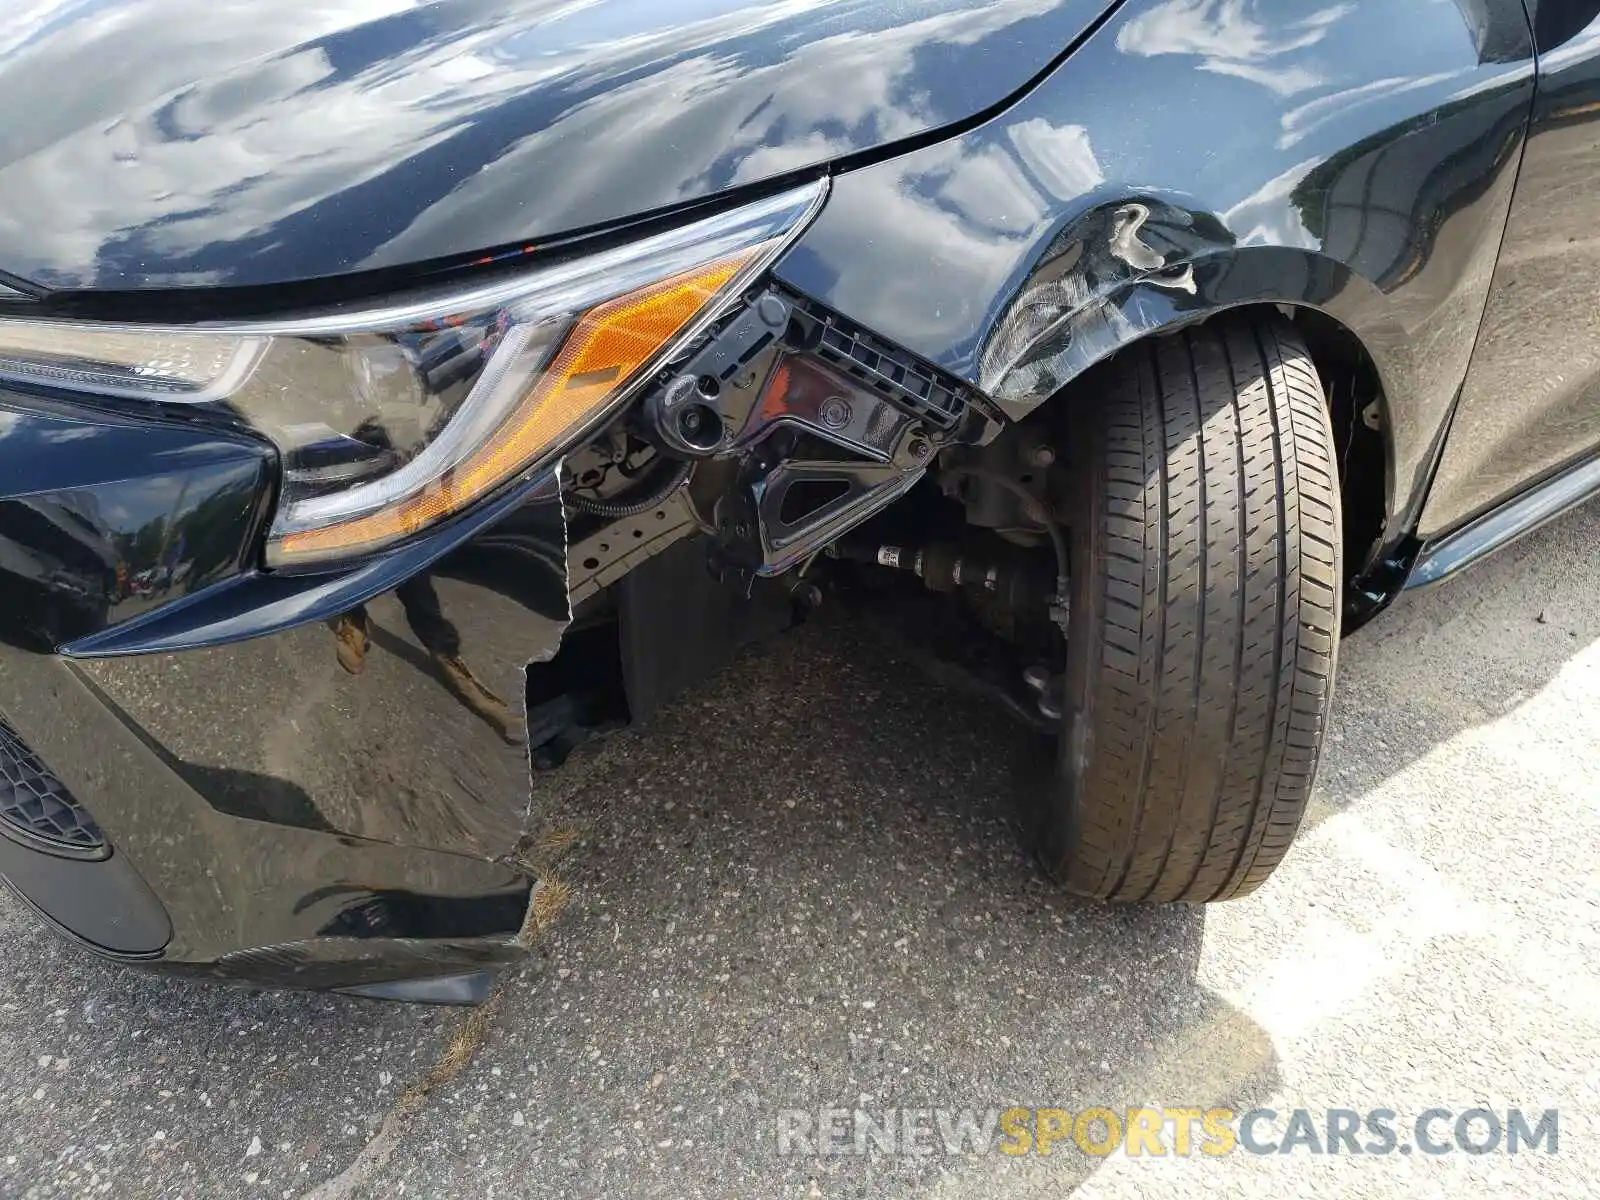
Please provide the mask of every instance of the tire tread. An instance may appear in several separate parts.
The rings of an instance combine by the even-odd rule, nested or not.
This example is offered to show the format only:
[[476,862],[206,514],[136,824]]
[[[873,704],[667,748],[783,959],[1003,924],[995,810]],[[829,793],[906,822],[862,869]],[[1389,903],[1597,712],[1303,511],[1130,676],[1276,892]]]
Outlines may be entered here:
[[1045,812],[1044,851],[1047,864],[1072,891],[1115,901],[1205,902],[1242,896],[1262,884],[1286,852],[1310,798],[1334,676],[1341,597],[1339,496],[1327,410],[1318,375],[1291,324],[1230,316],[1131,348],[1106,367],[1096,401],[1075,406],[1071,434],[1079,481],[1073,516],[1074,608],[1068,670],[1068,721],[1057,785]]

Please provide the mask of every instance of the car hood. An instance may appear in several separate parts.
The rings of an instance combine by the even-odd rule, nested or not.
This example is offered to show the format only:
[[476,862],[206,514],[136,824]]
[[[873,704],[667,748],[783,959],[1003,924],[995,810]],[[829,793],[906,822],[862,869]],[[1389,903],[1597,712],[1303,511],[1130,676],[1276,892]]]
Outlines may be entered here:
[[450,0],[421,4],[387,0],[18,0],[0,32],[0,273],[47,290],[272,284],[434,261],[604,226],[917,137],[983,113],[1023,88],[1113,3],[1109,0]]

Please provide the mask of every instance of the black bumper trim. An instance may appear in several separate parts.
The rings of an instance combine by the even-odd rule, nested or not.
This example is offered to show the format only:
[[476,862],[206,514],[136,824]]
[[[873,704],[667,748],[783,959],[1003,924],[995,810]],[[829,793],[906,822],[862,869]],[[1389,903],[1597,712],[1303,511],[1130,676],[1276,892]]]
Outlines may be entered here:
[[115,854],[97,861],[62,858],[0,838],[0,874],[13,890],[52,926],[91,949],[119,958],[138,959],[158,957],[171,940],[174,930],[165,908],[127,860]]

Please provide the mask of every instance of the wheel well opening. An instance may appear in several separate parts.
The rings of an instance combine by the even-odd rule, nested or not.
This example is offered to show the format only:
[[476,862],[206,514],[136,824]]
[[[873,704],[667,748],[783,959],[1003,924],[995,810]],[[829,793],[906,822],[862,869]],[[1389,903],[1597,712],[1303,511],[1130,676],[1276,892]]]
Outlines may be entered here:
[[[1214,316],[1287,317],[1306,344],[1329,404],[1334,448],[1339,457],[1339,494],[1344,525],[1344,579],[1363,577],[1386,548],[1390,487],[1389,411],[1376,364],[1353,332],[1321,310],[1287,304],[1247,304]],[[1121,354],[1146,354],[1149,338],[1171,330],[1154,330],[1127,344],[1068,385],[1075,392],[1094,392],[1094,378]]]
[[[1344,536],[1343,567],[1347,582],[1365,574],[1386,547],[1388,502],[1391,494],[1389,415],[1377,367],[1360,340],[1343,324],[1319,310],[1286,304],[1266,303],[1240,306],[1214,316],[1288,317],[1308,349],[1328,401],[1338,467]],[[1162,328],[1129,343],[1067,385],[1074,393],[1093,392],[1098,372],[1110,369],[1110,363],[1124,353],[1148,353],[1148,338],[1170,331]]]
[[1389,419],[1377,367],[1358,338],[1346,327],[1326,314],[1310,308],[1290,307],[1289,314],[1317,368],[1329,405],[1338,465],[1344,533],[1344,563],[1346,579],[1354,578],[1370,566],[1383,548],[1389,490]]

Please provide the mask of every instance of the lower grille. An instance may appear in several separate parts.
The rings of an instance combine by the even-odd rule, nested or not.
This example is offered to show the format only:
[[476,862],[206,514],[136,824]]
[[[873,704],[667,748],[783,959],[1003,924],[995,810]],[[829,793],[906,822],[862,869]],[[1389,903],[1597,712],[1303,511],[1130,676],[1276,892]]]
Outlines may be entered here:
[[0,833],[45,852],[76,858],[102,858],[110,852],[96,821],[5,722],[0,720]]

